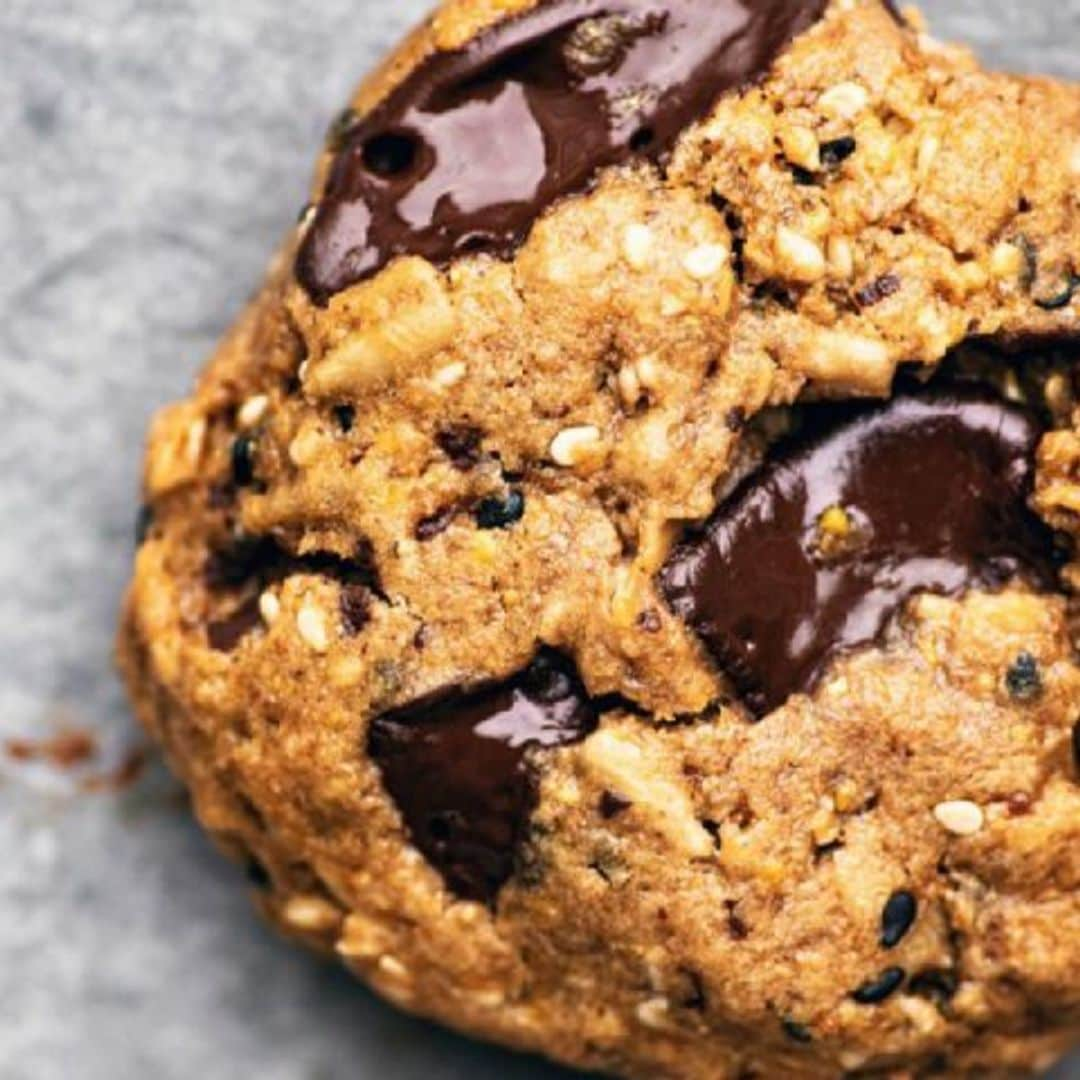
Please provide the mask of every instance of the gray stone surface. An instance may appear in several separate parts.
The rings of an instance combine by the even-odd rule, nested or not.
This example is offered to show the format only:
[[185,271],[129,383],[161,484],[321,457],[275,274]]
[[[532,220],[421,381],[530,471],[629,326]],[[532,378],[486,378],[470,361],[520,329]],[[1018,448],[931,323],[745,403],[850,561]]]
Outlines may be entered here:
[[[0,739],[47,734],[65,725],[96,731],[103,749],[84,771],[93,774],[139,741],[110,668],[110,647],[117,601],[127,572],[141,437],[150,409],[181,393],[260,275],[265,259],[301,204],[322,130],[353,82],[422,10],[425,0],[328,0],[297,4],[281,0],[0,0],[0,558]],[[7,1080],[126,1080],[130,1078],[309,1080],[552,1076],[563,1073],[473,1045],[394,1014],[337,971],[277,943],[251,918],[238,872],[218,859],[188,819],[174,784],[156,764],[136,786],[120,793],[80,794],[53,770],[1,760],[0,788],[0,1075]],[[968,39],[996,64],[1080,76],[1080,0],[937,0],[927,5],[940,32]]]

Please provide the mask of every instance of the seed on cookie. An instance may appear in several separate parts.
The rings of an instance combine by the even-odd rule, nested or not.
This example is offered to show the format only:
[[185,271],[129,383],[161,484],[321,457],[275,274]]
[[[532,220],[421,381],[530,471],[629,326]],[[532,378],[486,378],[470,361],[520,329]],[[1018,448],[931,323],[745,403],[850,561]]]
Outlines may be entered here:
[[1080,771],[1080,719],[1073,726],[1071,739],[1073,760],[1078,771]]
[[257,426],[265,416],[270,404],[268,395],[260,394],[248,398],[240,407],[237,413],[237,425],[243,429],[251,429]]
[[687,274],[696,280],[706,280],[717,275],[727,264],[730,257],[730,252],[727,246],[719,243],[709,243],[697,246],[685,254],[682,261],[683,267]]
[[525,495],[515,488],[502,497],[486,497],[477,507],[474,515],[478,527],[484,530],[505,529],[522,519],[525,512]]
[[250,436],[244,435],[235,439],[232,445],[230,457],[232,480],[236,487],[241,488],[248,487],[254,482],[255,474],[255,442]]
[[1042,678],[1038,662],[1030,652],[1024,651],[1018,655],[1006,674],[1005,681],[1008,692],[1013,699],[1020,702],[1031,702],[1041,695],[1043,688]]
[[262,593],[259,599],[259,612],[264,622],[268,625],[273,624],[280,614],[281,607],[280,600],[274,592],[267,590]]
[[906,976],[905,970],[896,966],[885,970],[878,976],[866,982],[852,992],[851,997],[856,1003],[866,1005],[874,1005],[882,1003],[898,990],[902,984]]
[[954,835],[965,837],[977,834],[983,827],[985,820],[984,812],[979,805],[969,800],[952,800],[941,802],[934,807],[933,814],[940,825]]
[[572,468],[585,463],[596,456],[601,446],[601,434],[598,428],[593,425],[583,425],[566,428],[559,432],[552,441],[550,448],[550,455],[555,464],[563,467]]
[[851,136],[844,136],[839,138],[822,143],[820,147],[820,156],[821,164],[829,168],[835,168],[841,164],[854,153],[857,148],[857,140]]
[[900,890],[892,894],[886,903],[882,913],[881,946],[886,949],[894,948],[907,934],[916,920],[918,909],[917,899],[909,890]]

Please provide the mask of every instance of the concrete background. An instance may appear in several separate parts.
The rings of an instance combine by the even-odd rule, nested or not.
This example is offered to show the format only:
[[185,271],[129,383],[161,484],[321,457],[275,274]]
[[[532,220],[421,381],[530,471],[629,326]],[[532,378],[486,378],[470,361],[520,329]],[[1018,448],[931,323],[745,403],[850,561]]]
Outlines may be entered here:
[[[46,736],[66,726],[95,731],[100,752],[74,773],[0,758],[0,1072],[4,1080],[230,1079],[303,1080],[564,1076],[556,1070],[476,1046],[394,1014],[337,971],[275,942],[250,914],[240,874],[216,856],[190,822],[175,785],[155,762],[137,784],[119,792],[78,793],[78,780],[100,774],[139,741],[111,671],[110,650],[117,601],[128,570],[141,438],[151,408],[185,392],[202,360],[259,278],[268,255],[302,203],[321,133],[354,82],[425,8],[425,0],[228,0],[0,0],[0,483],[0,739]],[[997,65],[1080,77],[1080,0],[936,0],[925,5],[940,35],[966,39]]]

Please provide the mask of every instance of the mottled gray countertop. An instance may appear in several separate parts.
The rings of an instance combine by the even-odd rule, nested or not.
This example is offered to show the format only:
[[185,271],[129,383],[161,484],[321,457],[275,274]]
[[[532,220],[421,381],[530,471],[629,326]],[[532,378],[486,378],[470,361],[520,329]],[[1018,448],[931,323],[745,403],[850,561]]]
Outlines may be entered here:
[[[76,775],[97,776],[140,742],[112,672],[110,650],[117,603],[128,569],[141,439],[150,410],[185,391],[201,362],[259,278],[266,259],[302,202],[323,129],[356,80],[424,9],[424,0],[227,0],[0,0],[0,532],[0,740],[47,735],[65,727],[94,731],[101,749]],[[0,761],[0,1070],[3,1080],[102,1080],[258,1077],[262,1080],[561,1076],[559,1071],[473,1045],[391,1012],[338,971],[277,943],[250,914],[240,874],[217,857],[189,820],[176,787],[155,761],[136,784],[119,791],[74,794],[71,774],[7,759]],[[935,0],[926,6],[939,33],[968,40],[995,64],[1080,77],[1080,0]]]

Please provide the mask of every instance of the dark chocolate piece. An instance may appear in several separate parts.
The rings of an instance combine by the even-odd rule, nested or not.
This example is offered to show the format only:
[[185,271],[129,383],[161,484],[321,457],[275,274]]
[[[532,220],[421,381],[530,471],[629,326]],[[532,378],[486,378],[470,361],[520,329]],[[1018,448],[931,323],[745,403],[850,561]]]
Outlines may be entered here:
[[808,408],[808,420],[829,416],[832,429],[778,457],[749,478],[718,511],[703,534],[677,549],[661,573],[661,587],[673,611],[688,622],[737,686],[750,708],[760,716],[780,706],[792,694],[812,690],[834,657],[875,641],[908,599],[922,590],[952,596],[974,587],[997,588],[1017,577],[1048,591],[1057,583],[1057,564],[1053,534],[1028,507],[1041,428],[1033,414],[979,389],[958,388],[899,396],[882,406],[853,412],[822,406]]
[[462,898],[491,903],[514,870],[516,858],[538,798],[528,758],[529,748],[562,746],[582,740],[596,728],[597,714],[571,664],[560,655],[545,650],[526,670],[509,681],[468,690],[460,688],[374,719],[368,737],[368,752],[381,771],[384,784],[401,813],[415,845],[444,878],[449,889]]
[[321,204],[299,254],[296,274],[313,299],[321,304],[346,287],[373,274],[398,255],[415,254],[441,264],[464,252],[485,251],[504,258],[514,251],[540,213],[559,197],[586,190],[600,168],[634,159],[662,160],[682,131],[724,94],[761,78],[792,39],[822,17],[825,0],[544,0],[536,7],[498,23],[459,50],[432,54],[367,115],[337,126],[340,147]]
[[248,600],[228,616],[207,625],[207,639],[211,648],[220,652],[233,652],[246,636],[261,624],[261,616],[257,596]]

